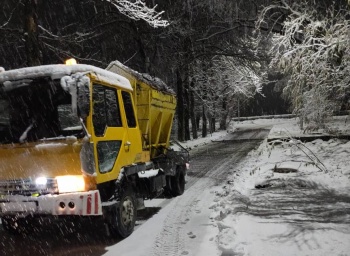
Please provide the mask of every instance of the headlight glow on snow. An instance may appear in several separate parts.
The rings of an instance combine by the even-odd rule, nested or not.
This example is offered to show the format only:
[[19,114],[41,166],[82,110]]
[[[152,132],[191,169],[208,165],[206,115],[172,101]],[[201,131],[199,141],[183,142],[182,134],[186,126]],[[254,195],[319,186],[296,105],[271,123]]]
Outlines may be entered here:
[[67,193],[72,192],[85,191],[85,184],[84,179],[82,175],[67,175],[63,176],[57,176],[56,179],[59,193]]

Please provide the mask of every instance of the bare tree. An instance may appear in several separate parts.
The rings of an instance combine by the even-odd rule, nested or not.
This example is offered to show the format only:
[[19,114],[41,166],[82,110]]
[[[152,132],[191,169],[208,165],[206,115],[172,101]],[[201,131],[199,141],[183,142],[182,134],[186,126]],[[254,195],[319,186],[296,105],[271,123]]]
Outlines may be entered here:
[[[93,63],[97,65],[107,65],[100,56],[111,55],[105,48],[110,44],[112,38],[116,38],[117,34],[123,33],[124,37],[129,36],[131,30],[135,30],[133,24],[141,19],[141,23],[148,24],[152,29],[169,26],[167,20],[162,18],[163,11],[157,12],[157,4],[152,8],[147,7],[144,1],[139,0],[135,1],[120,0],[96,1],[90,1],[86,0],[78,1],[71,1],[63,0],[58,2],[53,0],[3,0],[6,2],[2,6],[4,16],[0,18],[0,43],[8,48],[15,49],[15,53],[18,53],[17,62],[31,66],[46,63],[50,63],[58,59],[64,59],[68,57],[74,57],[86,63]],[[134,42],[130,40],[136,47],[139,41]],[[15,41],[16,48],[11,41]],[[95,45],[99,42],[99,48]],[[126,29],[129,33],[125,33]],[[23,59],[27,61],[21,61]]]
[[39,40],[38,25],[37,2],[37,0],[23,0],[24,2],[23,10],[24,18],[24,33],[25,47],[27,55],[27,65],[30,66],[40,65],[42,62],[42,58],[41,45]]
[[[243,70],[251,69],[256,63],[266,60],[266,55],[263,48],[254,41],[250,39],[255,36],[254,32],[255,28],[254,24],[258,13],[258,4],[255,2],[264,2],[262,1],[245,2],[243,1],[196,1],[191,0],[187,1],[180,1],[172,5],[167,12],[172,18],[170,25],[165,32],[163,36],[168,36],[168,43],[170,51],[176,51],[177,60],[171,63],[177,62],[175,69],[179,69],[181,74],[185,91],[190,90],[189,97],[186,95],[183,106],[179,105],[179,109],[188,110],[192,112],[189,114],[184,112],[184,116],[195,119],[199,111],[202,115],[202,130],[206,130],[206,122],[203,120],[207,119],[211,125],[209,130],[214,131],[214,118],[218,119],[222,109],[232,109],[230,105],[233,101],[227,96],[229,93],[225,91],[226,99],[222,97],[217,98],[217,91],[221,90],[216,88],[216,83],[221,83],[223,79],[214,79],[218,72],[223,75],[223,68],[231,68],[225,64],[221,70],[217,66],[212,68],[210,64],[218,61],[220,57],[229,59],[233,63],[239,63]],[[179,130],[189,131],[188,124],[192,125],[193,136],[197,136],[195,126],[197,120],[191,120],[191,122],[179,122],[178,125],[186,125]],[[222,128],[225,128],[224,122],[223,122]],[[221,117],[224,119],[224,112]],[[184,106],[192,106],[189,108]],[[210,82],[215,81],[215,84]]]

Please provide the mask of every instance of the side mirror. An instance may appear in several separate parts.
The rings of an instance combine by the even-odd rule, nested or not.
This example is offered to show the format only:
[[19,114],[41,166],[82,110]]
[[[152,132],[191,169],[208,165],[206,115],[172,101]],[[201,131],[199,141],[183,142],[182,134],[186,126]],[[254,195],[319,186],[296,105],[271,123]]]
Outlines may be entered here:
[[83,171],[91,175],[95,174],[96,172],[95,168],[94,151],[94,144],[89,142],[89,140],[88,139],[84,139],[82,143],[82,146],[80,154],[81,166]]
[[84,76],[79,79],[77,86],[77,100],[78,116],[84,120],[89,114],[90,110],[90,80],[88,77]]
[[81,119],[85,119],[89,115],[90,109],[90,81],[89,77],[81,74],[75,74],[70,76],[66,76],[62,77],[60,82],[63,89],[71,94],[72,98],[72,109],[73,113],[77,114]]

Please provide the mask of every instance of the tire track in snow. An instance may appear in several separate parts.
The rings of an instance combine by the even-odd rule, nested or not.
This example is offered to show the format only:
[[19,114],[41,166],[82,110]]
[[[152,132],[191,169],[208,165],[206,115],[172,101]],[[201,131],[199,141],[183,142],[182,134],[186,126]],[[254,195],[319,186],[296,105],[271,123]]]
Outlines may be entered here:
[[151,255],[158,256],[168,255],[169,256],[182,255],[186,255],[189,253],[183,250],[185,247],[185,240],[186,236],[184,227],[190,219],[194,213],[193,210],[198,202],[201,198],[201,192],[208,187],[213,185],[214,181],[208,178],[203,178],[194,183],[186,192],[186,196],[177,197],[172,203],[173,210],[167,216],[161,233],[157,235],[156,241],[154,246]]
[[[185,194],[172,200],[171,205],[173,209],[167,216],[162,230],[157,236],[151,255],[158,256],[166,255],[168,256],[187,255],[191,253],[185,249],[189,234],[186,234],[185,224],[195,215],[195,208],[199,201],[202,200],[203,191],[215,185],[221,184],[238,163],[242,160],[247,153],[260,143],[258,140],[250,142],[239,143],[235,141],[226,141],[212,144],[205,150],[197,153],[191,163],[191,168],[193,171],[187,184]],[[253,132],[253,137],[256,137],[257,133]]]

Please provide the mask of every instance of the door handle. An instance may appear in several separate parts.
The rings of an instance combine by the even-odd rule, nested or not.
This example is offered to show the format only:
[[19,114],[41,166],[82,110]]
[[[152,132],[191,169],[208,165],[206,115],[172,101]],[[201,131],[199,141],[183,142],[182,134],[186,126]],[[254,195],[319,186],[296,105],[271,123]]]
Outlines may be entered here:
[[125,150],[127,153],[130,149],[131,142],[130,141],[126,141],[124,145]]

